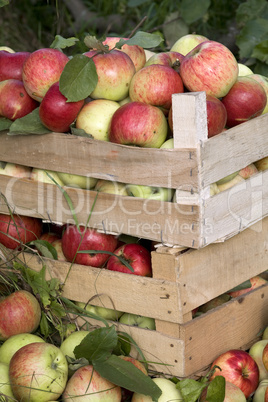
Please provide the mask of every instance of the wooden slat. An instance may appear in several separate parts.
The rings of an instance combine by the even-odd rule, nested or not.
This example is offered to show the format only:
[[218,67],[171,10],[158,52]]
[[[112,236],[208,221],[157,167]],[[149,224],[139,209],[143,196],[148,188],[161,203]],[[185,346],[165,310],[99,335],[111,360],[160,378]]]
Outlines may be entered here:
[[172,322],[178,322],[179,308],[176,284],[173,282],[109,271],[105,269],[96,268],[75,264],[70,268],[70,263],[63,262],[46,259],[42,259],[37,256],[25,253],[21,258],[31,268],[37,270],[41,269],[42,263],[46,265],[47,269],[47,279],[54,277],[59,278],[64,285],[63,294],[68,298],[75,301],[87,302],[94,296],[99,295],[100,299],[95,297],[91,304],[103,306],[109,298],[109,305],[105,307],[111,308],[110,300],[116,310],[157,318],[162,320],[168,318]]
[[3,131],[0,135],[0,161],[12,162],[34,167],[82,175],[87,175],[98,178],[103,178],[126,183],[175,188],[183,188],[189,191],[193,188],[197,190],[197,165],[195,149],[176,149],[178,150],[143,148],[114,144],[108,142],[95,140],[83,137],[58,133],[50,133],[43,135],[10,136]]

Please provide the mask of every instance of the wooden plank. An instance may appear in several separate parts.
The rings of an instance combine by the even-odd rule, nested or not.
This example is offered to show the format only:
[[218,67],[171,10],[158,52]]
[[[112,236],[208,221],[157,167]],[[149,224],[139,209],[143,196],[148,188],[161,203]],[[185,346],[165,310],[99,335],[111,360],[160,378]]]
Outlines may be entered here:
[[268,215],[268,169],[255,175],[231,188],[205,200],[204,204],[203,238],[200,242],[204,245],[209,244],[227,236],[229,237],[234,235],[249,227]]
[[0,160],[46,169],[107,179],[126,183],[175,188],[183,188],[189,191],[193,188],[197,189],[197,168],[196,153],[194,149],[157,149],[120,145],[78,136],[58,133],[50,133],[43,135],[10,136],[4,132],[0,132]]
[[212,244],[199,250],[190,250],[178,256],[179,262],[179,268],[178,277],[182,314],[186,314],[188,312],[249,279],[250,278],[267,270],[268,264],[268,218],[265,218],[263,221],[254,225],[250,228],[222,243],[218,243]]
[[[25,253],[22,257],[24,262],[31,268],[39,271],[44,263],[47,268],[47,279],[54,277],[59,278],[62,284],[64,284],[63,294],[68,298],[75,301],[87,302],[94,297],[92,304],[111,308],[111,303],[113,303],[114,308],[120,311],[134,313],[163,320],[167,318],[172,322],[178,322],[178,316],[179,316],[176,284],[172,282],[110,271],[104,269],[96,268],[75,264],[70,268],[70,263],[56,261],[45,258],[41,258],[35,255]],[[109,305],[106,304],[109,298]]]
[[202,177],[203,186],[206,186],[219,180],[220,179],[245,167],[249,164],[268,156],[268,142],[267,137],[268,115],[267,113],[230,129],[203,142],[201,149],[202,169],[200,173]]
[[183,325],[185,332],[185,369],[183,373],[178,373],[178,375],[188,376],[205,366],[212,363],[216,357],[230,349],[247,349],[255,342],[267,325],[268,319],[268,284],[258,289],[252,291],[245,296],[236,298],[225,304]]
[[[90,220],[89,225],[99,230],[118,234],[123,233],[152,240],[174,244],[183,244],[190,247],[199,247],[199,210],[197,206],[183,205],[170,202],[151,200],[146,200],[139,198],[100,193],[95,192],[68,187],[64,187],[71,200],[79,223],[86,224],[96,197],[97,199]],[[18,214],[33,216],[58,222],[73,222],[73,215],[61,191],[56,185],[37,182],[27,179],[18,179],[0,175],[0,189],[11,209],[15,209]],[[0,197],[0,212],[8,213],[5,200]]]

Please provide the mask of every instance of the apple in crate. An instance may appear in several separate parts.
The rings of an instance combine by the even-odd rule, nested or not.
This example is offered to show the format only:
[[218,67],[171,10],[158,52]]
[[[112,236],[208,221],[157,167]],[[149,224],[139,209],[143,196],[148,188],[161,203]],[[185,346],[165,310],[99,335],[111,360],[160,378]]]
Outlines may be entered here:
[[9,365],[11,359],[14,354],[22,347],[30,343],[39,342],[45,342],[40,336],[30,333],[20,333],[10,337],[6,340],[4,342],[1,346],[0,349],[0,362]]
[[[105,264],[109,257],[109,254],[105,252],[105,251],[112,252],[116,249],[118,242],[116,236],[109,234],[101,233],[94,229],[80,225],[79,228],[75,225],[68,225],[62,236],[62,249],[65,256],[68,261],[84,265],[87,265],[95,267],[101,267]],[[94,254],[86,253],[78,253],[78,251],[82,251],[84,250],[93,251],[91,250],[104,251],[105,253],[98,253]]]
[[15,399],[12,390],[9,377],[9,365],[4,363],[0,362],[0,396],[1,400],[6,401],[14,401]]
[[[122,49],[116,49],[122,51],[128,55],[130,57],[134,64],[136,71],[138,71],[145,65],[146,59],[146,55],[144,50],[141,46],[135,45],[129,45],[125,44],[120,48]],[[119,41],[122,38],[118,37],[107,37],[103,42],[104,45],[108,45],[109,46],[109,50],[112,50]],[[127,37],[122,39],[127,40]]]
[[267,102],[265,107],[262,113],[263,114],[267,113],[268,111],[268,79],[267,77],[260,74],[252,74],[248,76],[248,77],[253,79],[260,83],[264,90],[265,90],[267,98]]
[[113,308],[109,308],[102,306],[95,306],[91,304],[87,303],[79,302],[75,302],[76,305],[81,308],[88,312],[92,313],[107,320],[116,321],[120,318],[119,317],[124,313]]
[[181,53],[182,55],[186,55],[187,54],[194,48],[199,44],[203,42],[208,40],[208,38],[202,35],[194,34],[187,34],[177,39],[177,41],[171,46],[171,51],[175,51]]
[[87,176],[66,173],[64,172],[57,172],[57,175],[65,186],[74,187],[84,189],[92,189],[95,185],[97,181],[97,179]]
[[63,252],[62,247],[62,239],[61,238],[54,240],[52,243],[52,245],[55,249],[57,253],[57,260],[62,261],[67,261],[67,260]]
[[64,186],[64,184],[62,180],[59,177],[57,172],[40,168],[32,168],[31,177],[30,175],[31,180],[39,182],[47,183],[56,185],[53,179],[57,182],[56,183],[60,185],[60,186]]
[[259,277],[258,275],[251,278],[250,279],[251,286],[250,287],[238,290],[236,290],[228,292],[229,295],[234,298],[242,295],[248,293],[248,292],[261,286],[267,284],[267,280],[266,280],[260,276]]
[[265,380],[260,381],[260,382],[253,396],[253,402],[268,402],[268,380],[265,379]]
[[40,238],[42,231],[42,220],[34,217],[21,216],[17,215],[10,215],[0,214],[0,243],[6,247],[10,249],[15,249],[21,245]]
[[258,170],[259,171],[263,171],[267,169],[268,169],[268,157],[265,157],[259,160],[254,163]]
[[10,362],[9,369],[9,376],[13,393],[16,399],[22,401],[38,401],[43,402],[48,401],[57,400],[64,391],[68,377],[68,364],[66,358],[60,348],[50,343],[45,342],[43,343],[31,343],[20,348],[13,356]]
[[84,105],[80,111],[77,117],[76,122],[76,128],[82,129],[87,133],[93,136],[95,140],[109,141],[108,134],[109,128],[112,117],[115,112],[121,105],[117,102],[112,100],[104,99],[97,99],[89,102]]
[[115,181],[106,180],[102,179],[99,179],[96,184],[94,190],[100,192],[114,194],[122,195],[127,196],[128,194],[126,187],[127,185],[124,183],[119,182]]
[[40,322],[41,316],[41,309],[38,301],[34,295],[29,292],[25,290],[19,290],[12,293],[6,297],[0,300],[0,340],[6,340],[10,337],[17,334],[34,332],[38,327]]
[[0,115],[8,119],[13,121],[17,119],[21,118],[30,113],[38,106],[37,102],[29,96],[25,89],[22,81],[14,79],[8,79],[0,82]]
[[69,60],[68,56],[59,50],[50,48],[41,48],[31,53],[23,65],[22,78],[25,88],[29,95],[34,99],[40,102],[43,98],[50,86],[59,80],[62,72],[65,66]]
[[131,100],[137,102],[141,102],[162,108],[167,114],[172,104],[172,94],[177,93],[184,93],[184,88],[183,83],[179,73],[175,71],[171,66],[156,64],[152,64],[145,67],[138,71],[132,78],[129,89],[129,95]]
[[154,64],[166,65],[167,66],[172,67],[177,64],[179,68],[180,63],[184,57],[182,54],[174,51],[170,51],[168,52],[163,52],[157,53],[153,55],[146,61],[145,66],[148,66]]
[[[264,354],[264,350],[267,344],[268,344],[268,340],[262,339],[257,341],[251,346],[249,350],[249,354],[250,354],[257,364],[259,369],[259,381],[263,380],[264,379],[268,379],[268,372],[266,368],[265,367],[263,359]],[[267,350],[266,348],[266,352],[267,354]]]
[[31,52],[9,52],[1,49],[0,54],[0,81],[3,81],[9,79],[14,79],[22,81],[22,71],[23,65],[25,61],[29,56]]
[[127,194],[131,196],[138,197],[146,199],[150,199],[162,201],[171,201],[173,197],[174,193],[174,190],[172,189],[165,188],[161,187],[157,187],[141,185],[136,185],[128,184],[126,187]]
[[128,313],[124,313],[120,318],[119,321],[120,323],[133,326],[137,326],[141,328],[146,328],[151,330],[155,330],[155,321],[153,318],[149,317],[145,317],[140,315]]
[[254,163],[251,163],[244,168],[239,171],[239,175],[246,179],[252,176],[257,173],[258,173],[258,170]]
[[130,82],[136,71],[134,64],[130,57],[124,52],[117,50],[113,50],[108,53],[100,53],[95,50],[91,50],[83,54],[86,56],[92,58],[95,64],[98,77],[98,82],[94,90],[89,96],[93,99],[106,99],[115,101],[119,101],[128,96]]
[[[145,247],[139,244],[135,243],[128,243],[130,244],[125,244],[116,249],[113,256],[110,256],[107,262],[107,268],[108,270],[137,275],[142,276],[152,276],[151,254]],[[123,263],[117,256],[121,257],[128,262],[133,269],[133,272],[125,265]]]
[[267,102],[267,98],[266,93],[262,86],[257,81],[252,79],[247,76],[238,77],[236,81],[226,96],[223,97],[222,100],[227,112],[227,126],[231,128],[244,122],[261,115],[265,107]]
[[208,95],[212,95],[218,98],[225,96],[236,82],[238,75],[238,64],[232,52],[224,45],[218,42],[208,40],[199,44],[186,55],[181,63],[180,70],[180,74],[184,84],[189,91],[196,92],[205,91]]
[[39,116],[42,123],[45,127],[52,131],[65,133],[70,131],[70,126],[75,120],[80,110],[84,104],[84,99],[76,102],[67,102],[67,98],[60,92],[59,86],[59,82],[56,82],[50,86],[43,98],[40,104],[39,111]]
[[[176,386],[176,384],[167,378],[165,378],[157,377],[152,379],[159,388],[161,389],[162,393],[158,399],[158,402],[170,402],[174,401],[179,402],[179,401],[183,402],[184,400],[179,389]],[[151,397],[146,395],[135,393],[134,393],[132,397],[131,402],[151,402],[153,401]]]
[[[245,402],[247,401],[245,396],[244,394],[238,386],[228,381],[225,381],[225,396],[223,402]],[[202,393],[200,398],[200,402],[207,402],[206,396],[207,394],[207,388],[205,388],[205,389]]]
[[6,164],[4,161],[2,167],[0,161],[0,174],[20,178],[30,178],[31,172],[32,169],[30,167],[18,164],[16,164],[8,162]]
[[168,131],[168,126],[166,118],[163,112],[158,107],[140,102],[130,102],[117,109],[112,117],[109,129],[109,141],[120,144],[127,145],[131,145],[150,148],[158,148],[163,144],[166,139]]
[[86,365],[88,366],[81,367],[76,371],[68,381],[65,389],[62,395],[63,402],[68,402],[72,400],[76,401],[98,401],[121,402],[121,388],[115,385],[101,376],[93,367],[92,365]]
[[246,398],[249,398],[254,392],[257,388],[259,381],[259,369],[257,364],[253,358],[248,352],[238,349],[232,349],[220,355],[215,359],[211,365],[211,369],[215,366],[215,370],[210,379],[211,380],[217,376],[223,376],[225,380],[230,382],[238,386],[243,392]]

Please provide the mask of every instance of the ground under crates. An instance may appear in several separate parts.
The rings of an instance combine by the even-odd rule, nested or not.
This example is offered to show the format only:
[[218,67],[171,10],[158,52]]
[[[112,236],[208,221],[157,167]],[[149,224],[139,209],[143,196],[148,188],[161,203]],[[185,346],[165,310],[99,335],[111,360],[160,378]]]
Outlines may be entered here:
[[[205,92],[195,93],[174,94],[172,102],[175,149],[152,149],[121,145],[68,134],[52,133],[41,135],[9,135],[5,132],[0,133],[0,161],[17,163],[39,168],[118,181],[131,184],[167,187],[176,190],[177,202],[167,202],[124,196],[87,191],[75,188],[65,188],[71,199],[79,222],[85,224],[97,197],[90,220],[90,226],[113,233],[124,233],[173,245],[179,245],[198,249],[221,239],[235,235],[268,215],[268,170],[256,174],[245,181],[221,193],[210,196],[210,185],[256,161],[268,156],[268,140],[267,133],[268,113],[225,131],[214,137],[207,139],[207,125]],[[11,207],[21,214],[36,216],[58,222],[67,222],[72,220],[73,216],[60,189],[52,184],[42,184],[22,179],[13,180],[3,175],[0,179],[1,192]],[[0,212],[8,212],[5,203],[1,197]]]
[[199,250],[161,247],[152,252],[153,278],[137,276],[74,264],[71,269],[69,263],[46,259],[30,254],[24,254],[25,262],[34,269],[40,269],[45,262],[47,269],[47,278],[56,277],[65,282],[63,295],[74,301],[88,302],[91,298],[93,304],[141,315],[155,318],[156,324],[155,331],[120,324],[122,329],[128,332],[142,349],[147,360],[151,362],[148,368],[167,374],[182,377],[192,376],[210,364],[221,353],[232,348],[246,349],[254,343],[268,324],[268,284],[245,295],[236,298],[192,320],[192,310],[219,295],[240,284],[250,278],[266,271],[268,266],[268,217],[222,243],[212,244]]

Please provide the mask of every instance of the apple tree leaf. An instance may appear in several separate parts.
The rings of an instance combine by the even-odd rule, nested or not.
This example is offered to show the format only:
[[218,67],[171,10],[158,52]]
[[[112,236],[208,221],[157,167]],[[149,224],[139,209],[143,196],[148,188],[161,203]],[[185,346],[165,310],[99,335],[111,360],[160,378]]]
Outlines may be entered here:
[[200,396],[202,392],[207,386],[207,382],[202,382],[204,383],[195,380],[186,378],[186,379],[179,381],[176,385],[176,386],[180,391],[182,395],[185,402],[193,402],[197,401]]
[[21,118],[15,120],[10,126],[8,135],[19,135],[40,134],[45,134],[51,132],[51,131],[44,126],[41,121],[39,115],[39,108],[36,108],[30,113]]
[[225,398],[225,378],[222,376],[216,376],[209,384],[207,388],[207,392],[206,399],[207,402],[223,402]]
[[71,126],[71,133],[72,135],[81,136],[94,139],[93,135],[88,133],[83,129],[81,129],[74,127]]
[[56,35],[54,40],[50,46],[50,48],[59,49],[63,49],[69,47],[74,46],[77,41],[79,41],[79,39],[74,37],[67,38],[67,39],[63,37],[60,35]]
[[8,130],[12,123],[12,121],[6,118],[2,117],[0,117],[0,131],[4,130]]
[[67,98],[67,102],[75,102],[86,99],[92,92],[95,88],[97,84],[98,80],[98,76],[96,70],[94,62],[91,58],[86,56],[82,54],[78,54],[68,61],[63,70],[59,82],[59,88],[61,93]]
[[9,0],[8,0],[0,0],[0,8],[5,6],[11,3],[10,2]]
[[249,20],[245,25],[240,31],[237,37],[236,43],[239,48],[239,56],[241,59],[251,57],[253,51],[256,46],[267,39],[268,31],[268,20],[263,18],[257,18],[254,20]]
[[96,329],[85,336],[85,338],[81,341],[80,345],[76,346],[74,350],[74,354],[77,359],[83,357],[90,362],[98,362],[105,361],[111,354],[114,348],[116,347],[118,339],[117,333],[114,325],[108,327],[100,328]]
[[93,361],[93,365],[95,369],[100,375],[108,380],[114,384],[127,389],[134,392],[151,396],[153,400],[157,401],[160,396],[161,396],[162,392],[158,386],[154,382],[151,377],[145,374],[132,363],[128,361],[126,361],[115,355],[110,355],[106,360],[98,361]]
[[138,31],[134,36],[129,39],[121,39],[116,43],[115,47],[117,48],[121,48],[124,44],[141,46],[143,48],[153,48],[158,46],[164,40],[160,35],[148,33],[142,31]]
[[238,24],[239,27],[241,27],[249,21],[257,18],[261,15],[264,19],[268,17],[268,5],[266,0],[247,0],[247,1],[240,3],[237,9],[236,14],[236,20]]
[[29,246],[33,246],[45,257],[57,260],[58,258],[56,249],[55,249],[51,243],[45,240],[43,240],[37,239],[39,240],[30,241],[32,242],[28,243]]
[[266,41],[263,41],[254,47],[252,54],[252,57],[257,59],[268,64],[268,40],[264,40]]
[[84,38],[84,42],[86,46],[90,49],[92,49],[100,51],[106,53],[109,51],[109,47],[108,45],[104,45],[101,40],[99,40],[94,36],[88,35]]
[[199,19],[201,19],[207,12],[210,6],[211,2],[210,0],[182,0],[180,6],[180,14],[183,19],[187,24],[191,24]]

